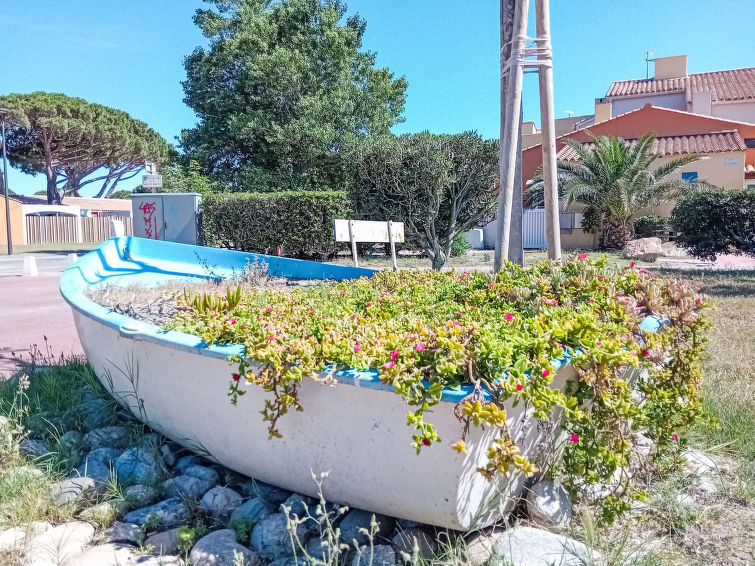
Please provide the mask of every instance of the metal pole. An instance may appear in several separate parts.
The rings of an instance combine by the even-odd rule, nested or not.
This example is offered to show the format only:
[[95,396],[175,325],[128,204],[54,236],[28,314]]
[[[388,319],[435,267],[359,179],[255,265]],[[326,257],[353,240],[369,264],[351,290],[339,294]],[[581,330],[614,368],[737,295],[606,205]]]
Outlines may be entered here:
[[[539,67],[539,76],[542,146],[546,233],[548,258],[555,261],[561,261],[559,210],[555,140],[555,126],[553,80],[553,74],[552,65],[546,64]],[[550,35],[549,6],[549,0],[536,0],[536,32],[538,39],[538,60],[552,61],[552,49]]]
[[5,119],[8,111],[5,109],[0,109],[0,121],[2,133],[3,147],[3,175],[5,199],[5,209],[6,221],[7,239],[8,255],[13,255],[12,238],[10,218],[9,195],[9,186],[7,168],[6,136],[5,125]]
[[[505,71],[510,75],[502,111],[503,122],[500,143],[500,190],[498,198],[498,222],[494,266],[496,272],[500,271],[503,265],[503,261],[508,259],[511,233],[511,221],[514,192],[518,128],[521,115],[521,102],[523,75],[523,54],[528,14],[529,0],[517,0],[515,7],[510,56],[504,59],[504,50],[502,45],[501,58],[501,73]],[[511,66],[506,68],[512,58]]]

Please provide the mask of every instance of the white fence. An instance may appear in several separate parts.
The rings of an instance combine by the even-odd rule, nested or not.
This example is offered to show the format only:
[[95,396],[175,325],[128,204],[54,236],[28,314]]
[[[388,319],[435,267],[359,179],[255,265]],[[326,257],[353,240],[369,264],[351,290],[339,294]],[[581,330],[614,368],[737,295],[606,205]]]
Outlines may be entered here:
[[66,216],[44,216],[26,215],[25,220],[25,244],[99,242],[109,239],[111,235],[110,220],[119,220],[123,223],[125,235],[133,235],[132,219],[127,217],[83,217],[70,215]]
[[[522,226],[523,248],[528,249],[544,249],[546,246],[545,223],[545,213],[544,209],[525,209],[523,213]],[[483,228],[483,244],[486,249],[494,249],[498,223],[495,219]]]

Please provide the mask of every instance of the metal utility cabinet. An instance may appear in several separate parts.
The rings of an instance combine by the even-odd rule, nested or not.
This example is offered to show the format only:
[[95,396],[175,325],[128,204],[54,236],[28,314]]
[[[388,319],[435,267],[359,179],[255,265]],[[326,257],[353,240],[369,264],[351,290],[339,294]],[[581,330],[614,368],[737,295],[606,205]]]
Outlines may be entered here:
[[200,245],[199,215],[201,202],[201,195],[197,193],[133,193],[132,198],[132,212],[134,236],[145,238],[169,241],[195,245]]

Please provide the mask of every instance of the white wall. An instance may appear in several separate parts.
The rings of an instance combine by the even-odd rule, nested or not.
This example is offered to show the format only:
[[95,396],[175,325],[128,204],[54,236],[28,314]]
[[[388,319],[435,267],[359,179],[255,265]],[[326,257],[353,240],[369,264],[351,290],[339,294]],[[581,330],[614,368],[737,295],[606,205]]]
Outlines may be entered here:
[[755,124],[755,102],[743,102],[741,103],[716,103],[712,104],[712,116],[732,120]]
[[685,93],[672,93],[670,94],[662,94],[623,98],[614,98],[611,100],[612,104],[612,118],[640,108],[647,104],[652,104],[653,106],[679,110],[686,111],[687,107]]

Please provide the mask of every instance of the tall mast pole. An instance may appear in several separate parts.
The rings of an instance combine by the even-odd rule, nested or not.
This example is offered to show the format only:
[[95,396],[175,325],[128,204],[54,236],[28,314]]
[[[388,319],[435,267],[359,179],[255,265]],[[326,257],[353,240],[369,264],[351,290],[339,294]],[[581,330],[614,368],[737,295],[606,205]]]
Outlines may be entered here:
[[[504,261],[509,259],[509,253],[511,242],[511,227],[518,143],[519,125],[521,118],[521,108],[525,38],[527,25],[529,0],[516,0],[515,5],[509,56],[505,57],[504,49],[506,44],[502,45],[501,56],[501,77],[508,75],[505,92],[505,101],[502,96],[502,122],[500,142],[500,189],[498,197],[498,220],[494,267],[495,272],[500,271]],[[505,0],[501,2],[501,23],[504,24]]]
[[536,0],[536,32],[538,40],[538,60],[544,63],[539,65],[539,82],[542,140],[542,163],[544,190],[546,235],[548,259],[556,261],[561,261],[560,232],[555,137],[554,95],[553,89],[552,52],[550,33],[549,0]]

